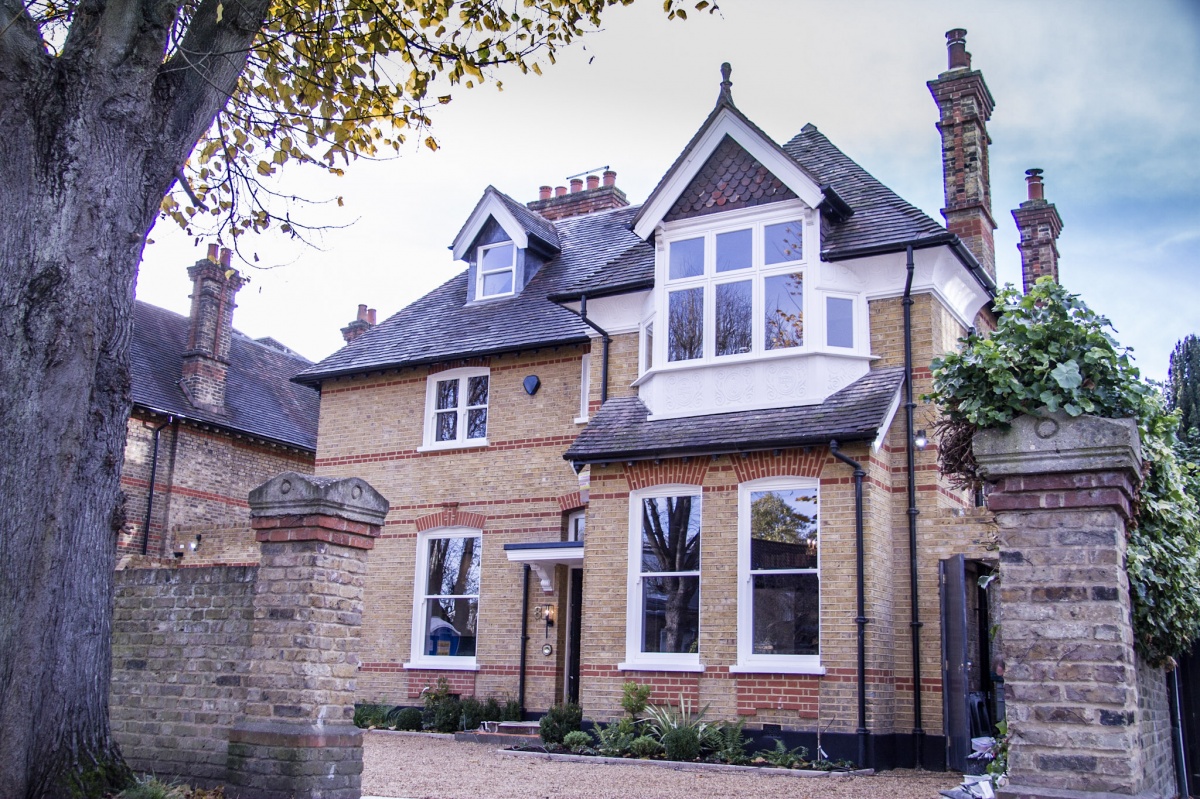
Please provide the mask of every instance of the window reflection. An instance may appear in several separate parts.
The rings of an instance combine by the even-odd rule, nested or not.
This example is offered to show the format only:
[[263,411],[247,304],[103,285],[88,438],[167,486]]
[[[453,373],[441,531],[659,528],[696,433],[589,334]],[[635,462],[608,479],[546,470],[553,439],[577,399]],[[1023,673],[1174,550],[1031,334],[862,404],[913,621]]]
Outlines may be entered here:
[[802,346],[804,338],[803,297],[803,273],[792,273],[768,277],[764,281],[764,318],[765,326],[764,347],[768,350]]

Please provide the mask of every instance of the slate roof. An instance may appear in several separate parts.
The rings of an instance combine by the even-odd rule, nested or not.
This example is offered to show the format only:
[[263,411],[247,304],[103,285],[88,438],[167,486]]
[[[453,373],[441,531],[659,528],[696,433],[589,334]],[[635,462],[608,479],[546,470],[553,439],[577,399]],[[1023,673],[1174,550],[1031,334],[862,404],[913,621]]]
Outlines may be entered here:
[[193,407],[179,386],[189,330],[189,318],[138,300],[135,304],[131,360],[132,397],[134,405],[158,412],[207,423],[231,431],[312,451],[316,448],[319,394],[311,388],[291,382],[291,377],[311,363],[297,354],[252,339],[236,331],[232,335],[226,390],[226,414],[222,416]]
[[903,367],[875,369],[817,405],[781,408],[648,421],[649,409],[636,397],[609,398],[564,455],[565,460],[576,462],[597,462],[673,457],[691,454],[715,454],[821,444],[837,438],[838,442],[872,440],[886,421],[903,381]]
[[536,273],[525,288],[515,296],[467,304],[467,274],[466,270],[367,332],[362,337],[297,376],[297,382],[314,383],[336,376],[506,352],[587,341],[589,329],[574,314],[547,299],[562,292],[572,281],[637,246],[651,250],[630,231],[630,221],[637,208],[629,207],[561,220],[553,224],[562,250]]
[[526,233],[538,238],[556,251],[561,249],[557,231],[553,223],[489,184],[454,240],[456,241],[463,235],[478,209],[492,196],[496,197],[516,219]]

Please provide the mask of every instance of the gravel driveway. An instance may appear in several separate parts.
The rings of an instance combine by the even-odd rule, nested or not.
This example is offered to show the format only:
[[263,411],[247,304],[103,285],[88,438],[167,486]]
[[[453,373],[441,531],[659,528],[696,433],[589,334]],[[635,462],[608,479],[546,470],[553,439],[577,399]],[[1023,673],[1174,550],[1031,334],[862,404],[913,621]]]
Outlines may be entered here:
[[415,799],[712,799],[750,797],[763,799],[938,799],[937,792],[959,784],[953,774],[898,770],[865,777],[829,777],[815,778],[737,773],[700,773],[641,766],[558,762],[500,754],[495,746],[373,731],[364,736],[363,796]]

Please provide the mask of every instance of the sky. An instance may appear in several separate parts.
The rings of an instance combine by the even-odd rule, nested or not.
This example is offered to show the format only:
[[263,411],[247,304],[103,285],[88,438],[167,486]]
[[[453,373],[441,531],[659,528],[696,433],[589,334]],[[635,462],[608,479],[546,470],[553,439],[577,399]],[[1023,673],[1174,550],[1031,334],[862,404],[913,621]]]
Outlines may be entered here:
[[[344,196],[344,208],[330,202],[298,210],[316,224],[330,225],[311,247],[277,234],[241,242],[243,254],[258,253],[258,263],[239,265],[252,281],[238,294],[234,326],[252,337],[270,336],[315,361],[343,346],[340,330],[365,302],[384,319],[463,270],[447,249],[489,183],[520,201],[536,200],[540,185],[565,185],[568,176],[610,165],[618,185],[634,204],[645,200],[718,99],[721,62],[731,62],[734,102],[781,145],[811,122],[878,179],[941,223],[943,203],[938,112],[925,83],[946,69],[945,31],[966,27],[967,48],[997,102],[988,126],[999,282],[1020,283],[1020,260],[1011,210],[1026,198],[1025,169],[1044,169],[1045,195],[1065,221],[1059,241],[1061,283],[1111,320],[1145,376],[1163,381],[1175,341],[1200,329],[1200,2],[1193,0],[993,0],[989,2],[922,0],[722,0],[719,14],[691,13],[687,21],[667,20],[658,0],[638,0],[631,6],[608,9],[602,28],[562,53],[542,76],[500,72],[503,87],[455,88],[450,104],[435,109],[432,132],[441,148],[432,153],[413,138],[394,160],[353,162],[342,179],[303,169],[285,174],[280,187],[317,200]],[[152,231],[139,276],[137,298],[187,314],[191,287],[185,268],[204,255],[205,248],[165,219]]]

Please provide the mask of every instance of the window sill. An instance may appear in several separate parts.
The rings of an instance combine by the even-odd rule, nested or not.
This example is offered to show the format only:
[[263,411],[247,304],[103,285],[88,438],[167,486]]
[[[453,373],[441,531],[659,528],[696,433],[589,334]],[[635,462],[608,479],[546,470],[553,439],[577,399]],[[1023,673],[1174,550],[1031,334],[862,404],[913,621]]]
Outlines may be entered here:
[[739,664],[728,667],[731,674],[782,674],[823,676],[826,672],[825,667],[819,664],[789,663],[770,664],[766,663],[755,663],[751,664]]
[[652,661],[622,662],[617,664],[617,669],[621,671],[640,671],[685,672],[702,673],[706,670],[703,664],[691,663]]
[[578,417],[573,420],[575,425],[581,425],[589,423],[589,417],[583,416],[582,417]]
[[465,449],[475,449],[488,447],[489,443],[487,439],[474,439],[462,442],[446,442],[435,444],[423,445],[416,448],[416,452],[421,453]]
[[[440,662],[429,660],[415,660],[402,664],[406,670],[432,670],[472,672],[479,671],[479,667],[474,658],[462,658],[463,662]],[[445,660],[458,660],[458,658],[448,658]]]

